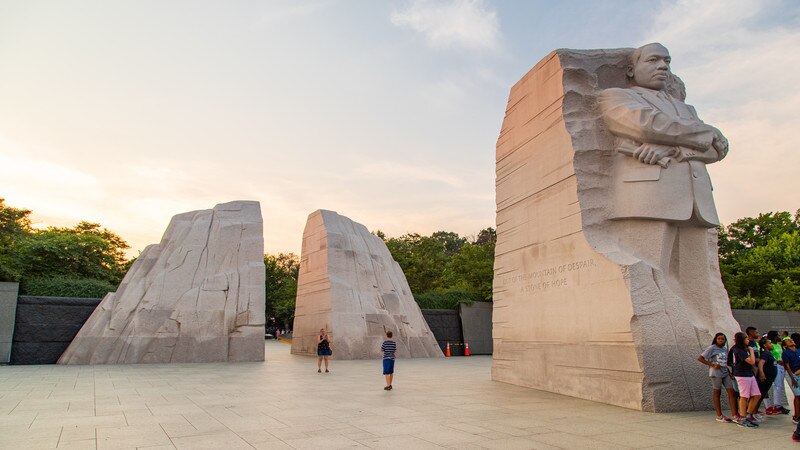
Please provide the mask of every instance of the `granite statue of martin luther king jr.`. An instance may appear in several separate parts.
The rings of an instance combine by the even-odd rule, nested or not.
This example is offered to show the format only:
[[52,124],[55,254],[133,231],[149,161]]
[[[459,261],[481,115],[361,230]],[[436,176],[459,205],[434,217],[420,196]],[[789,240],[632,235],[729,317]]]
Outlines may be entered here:
[[604,126],[616,137],[609,190],[610,200],[607,215],[622,252],[644,261],[654,269],[655,280],[662,295],[687,306],[691,321],[702,329],[726,323],[715,324],[715,317],[728,316],[721,311],[729,307],[727,295],[719,276],[715,229],[719,221],[713,198],[711,181],[705,165],[722,160],[728,154],[728,141],[718,129],[701,121],[694,108],[684,102],[685,91],[681,81],[670,73],[671,58],[667,48],[657,42],[633,50],[627,68],[629,88],[608,88],[600,93],[598,100]]

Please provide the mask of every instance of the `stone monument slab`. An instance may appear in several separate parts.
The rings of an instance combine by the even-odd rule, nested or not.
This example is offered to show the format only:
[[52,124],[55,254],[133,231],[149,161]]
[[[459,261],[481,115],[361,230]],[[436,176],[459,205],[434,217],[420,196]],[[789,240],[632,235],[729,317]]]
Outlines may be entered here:
[[292,353],[316,356],[317,340],[320,329],[326,329],[333,342],[333,356],[337,359],[380,359],[383,355],[380,348],[387,331],[392,331],[397,345],[397,356],[401,358],[443,356],[413,296],[401,268],[393,259],[383,240],[370,233],[366,227],[332,211],[319,210],[309,215],[303,236],[292,345]]
[[212,209],[184,213],[173,217],[160,244],[148,246],[136,260],[115,293],[107,294],[59,360],[60,364],[162,363],[264,361],[265,293],[265,270],[263,260],[263,227],[260,206],[256,201],[236,201],[217,205]]
[[713,203],[705,164],[719,161],[727,152],[727,142],[718,130],[701,122],[692,108],[684,103],[685,89],[681,81],[670,73],[667,49],[646,46],[641,49],[585,50],[556,50],[543,59],[511,89],[506,114],[497,144],[496,159],[497,239],[495,266],[493,328],[494,348],[492,378],[496,380],[636,409],[656,412],[705,409],[711,405],[706,367],[696,362],[697,355],[709,344],[715,332],[725,332],[731,340],[738,328],[719,276]]
[[11,355],[11,349],[14,332],[18,293],[19,284],[14,282],[0,282],[0,364],[5,364],[9,363]]

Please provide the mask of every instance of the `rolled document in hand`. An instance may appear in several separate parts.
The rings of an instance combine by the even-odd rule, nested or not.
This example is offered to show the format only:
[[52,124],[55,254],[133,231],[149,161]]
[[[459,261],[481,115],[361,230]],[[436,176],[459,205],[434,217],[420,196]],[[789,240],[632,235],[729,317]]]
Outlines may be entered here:
[[[632,141],[626,140],[620,140],[619,144],[616,149],[616,151],[625,155],[630,156],[636,158],[636,152],[641,145],[639,145]],[[661,158],[657,162],[657,164],[664,168],[667,168],[672,159],[669,155]],[[674,147],[675,153],[679,153],[678,149]]]

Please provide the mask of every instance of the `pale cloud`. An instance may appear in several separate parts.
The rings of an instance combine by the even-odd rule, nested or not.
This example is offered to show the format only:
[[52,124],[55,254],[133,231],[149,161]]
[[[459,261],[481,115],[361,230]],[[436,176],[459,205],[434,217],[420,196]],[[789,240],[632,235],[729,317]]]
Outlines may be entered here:
[[405,9],[394,12],[391,16],[392,23],[396,26],[413,30],[424,35],[428,44],[432,47],[438,49],[446,49],[458,47],[470,50],[494,50],[500,48],[501,34],[497,11],[488,7],[483,0],[454,0],[445,2],[426,0],[412,0]]
[[709,166],[714,182],[717,205],[722,221],[728,223],[744,216],[753,216],[760,212],[796,209],[800,180],[796,173],[800,163],[797,133],[800,122],[796,113],[800,108],[800,95],[796,89],[797,75],[800,71],[800,29],[776,26],[760,18],[770,11],[800,8],[800,4],[792,2],[735,0],[727,1],[681,1],[664,3],[654,22],[651,35],[641,43],[659,41],[668,47],[673,57],[673,69],[686,82],[688,94],[687,102],[695,105],[703,120],[720,128],[731,141],[731,153],[721,164]]

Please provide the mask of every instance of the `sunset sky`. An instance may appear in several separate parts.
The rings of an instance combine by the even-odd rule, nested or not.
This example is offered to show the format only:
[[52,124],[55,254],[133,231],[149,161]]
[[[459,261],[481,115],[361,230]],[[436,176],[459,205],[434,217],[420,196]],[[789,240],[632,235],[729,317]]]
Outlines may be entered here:
[[800,209],[800,2],[795,0],[609,1],[298,1],[66,1],[0,0],[0,195],[9,205],[33,209],[36,226],[71,226],[80,220],[99,222],[131,243],[133,257],[146,245],[158,242],[172,215],[243,198],[262,202],[266,252],[299,251],[305,219],[314,209],[331,209],[391,236],[447,230],[469,235],[494,224],[494,150],[511,86],[550,51],[559,48],[615,48],[660,41],[671,50],[673,71],[687,83],[688,99],[705,121],[719,127],[730,140],[731,154],[720,164],[709,166],[720,216],[724,223],[763,212]]

